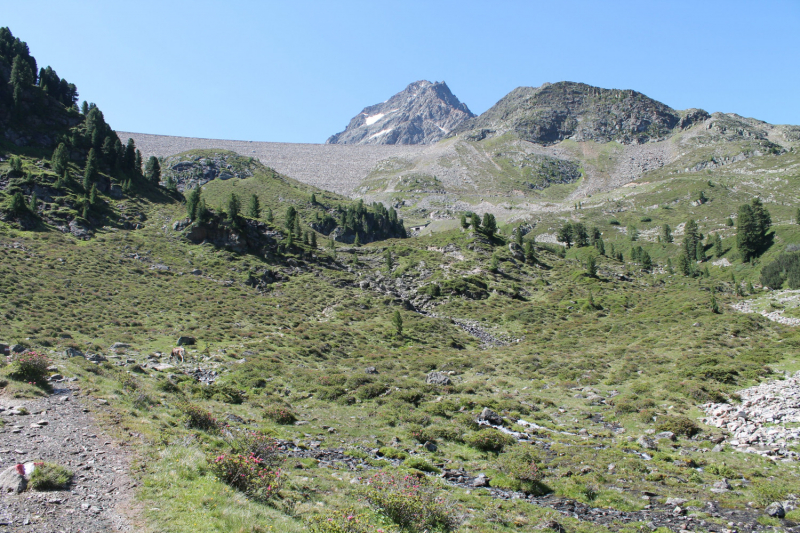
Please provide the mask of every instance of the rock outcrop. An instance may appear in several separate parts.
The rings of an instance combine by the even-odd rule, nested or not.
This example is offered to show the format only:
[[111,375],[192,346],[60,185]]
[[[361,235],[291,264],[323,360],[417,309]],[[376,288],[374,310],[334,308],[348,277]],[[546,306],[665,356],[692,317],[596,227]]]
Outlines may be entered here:
[[637,144],[665,138],[677,129],[684,129],[710,116],[703,110],[692,110],[683,114],[638,92],[629,90],[604,89],[580,83],[560,82],[552,84],[546,83],[539,87],[518,87],[480,116],[466,121],[456,128],[455,133],[466,133],[467,139],[478,140],[512,131],[522,139],[542,145],[551,145],[566,139],[602,142],[616,141],[625,144]]
[[408,87],[385,102],[367,107],[352,119],[345,130],[330,137],[325,144],[430,144],[438,141],[466,120],[475,116],[466,105],[459,101],[444,82],[431,82],[423,80],[412,83]]

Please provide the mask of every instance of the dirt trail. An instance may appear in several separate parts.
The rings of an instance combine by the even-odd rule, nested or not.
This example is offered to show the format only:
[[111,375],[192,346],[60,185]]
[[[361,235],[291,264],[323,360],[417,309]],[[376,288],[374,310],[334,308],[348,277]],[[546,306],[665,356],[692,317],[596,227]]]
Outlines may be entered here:
[[[5,423],[0,429],[0,470],[29,461],[44,461],[57,463],[74,471],[74,478],[68,490],[47,492],[26,491],[19,494],[0,494],[0,532],[74,532],[141,531],[135,520],[135,514],[132,506],[135,483],[129,475],[132,452],[103,433],[91,414],[96,405],[82,395],[77,386],[56,388],[50,397],[33,400],[18,400],[0,396],[0,417]],[[30,414],[13,416],[9,411],[14,407],[24,407]]]

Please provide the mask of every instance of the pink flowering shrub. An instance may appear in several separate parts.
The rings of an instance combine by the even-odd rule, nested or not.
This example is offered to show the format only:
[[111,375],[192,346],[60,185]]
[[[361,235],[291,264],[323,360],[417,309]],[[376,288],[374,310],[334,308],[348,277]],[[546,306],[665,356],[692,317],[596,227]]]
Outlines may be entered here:
[[13,373],[13,377],[20,380],[38,384],[45,384],[47,381],[47,369],[51,363],[50,359],[44,354],[34,351],[27,351],[27,352],[15,355],[13,361],[15,368]]
[[218,479],[243,493],[249,498],[255,501],[265,502],[274,497],[279,491],[282,485],[283,478],[281,466],[284,460],[279,453],[277,442],[273,439],[257,432],[240,432],[235,435],[229,434],[228,441],[231,447],[229,452],[210,457],[211,470]]
[[311,533],[395,533],[399,530],[386,526],[376,526],[366,514],[357,512],[354,508],[348,508],[346,509],[334,511],[323,515],[317,515],[308,520],[307,524],[308,528]]
[[412,532],[435,531],[451,531],[457,528],[462,520],[461,514],[455,506],[447,497],[444,491],[438,489],[423,476],[396,474],[380,471],[367,480],[367,487],[362,493],[367,501],[404,530]]

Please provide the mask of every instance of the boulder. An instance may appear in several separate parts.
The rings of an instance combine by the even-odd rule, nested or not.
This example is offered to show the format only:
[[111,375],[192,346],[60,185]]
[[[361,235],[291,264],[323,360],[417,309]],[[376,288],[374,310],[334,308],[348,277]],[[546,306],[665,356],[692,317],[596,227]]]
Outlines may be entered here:
[[123,350],[129,348],[130,346],[129,344],[121,342],[115,342],[111,347],[112,350]]
[[64,357],[66,358],[79,357],[84,357],[84,355],[81,351],[76,349],[77,348],[69,347],[64,351]]
[[25,351],[25,347],[23,345],[19,344],[15,344],[10,347],[11,354],[12,353],[22,353]]
[[731,486],[726,478],[721,479],[723,480],[718,481],[713,484],[713,488],[716,489],[726,491],[731,490]]
[[101,355],[97,354],[87,354],[85,357],[88,361],[98,363],[106,361],[108,359]]
[[476,488],[481,487],[488,487],[489,485],[489,480],[486,476],[485,474],[480,474],[472,481],[471,486]]
[[437,445],[429,441],[426,441],[423,445],[423,446],[427,451],[432,452],[436,452],[438,449]]
[[490,409],[485,407],[481,412],[476,419],[476,422],[481,423],[487,423],[491,425],[498,426],[502,425],[502,417]]
[[112,184],[110,187],[109,192],[109,196],[114,199],[119,199],[123,198],[123,192],[122,187],[116,184]]
[[365,373],[368,374],[377,374],[379,373],[377,369],[375,367],[371,366],[365,368]]
[[772,502],[765,510],[765,512],[768,516],[781,519],[785,517],[785,510],[783,506],[780,502]]
[[636,442],[644,449],[649,450],[656,450],[657,448],[656,442],[648,436],[643,435],[638,438]]
[[28,480],[35,469],[35,464],[32,462],[21,464],[17,464],[6,469],[0,474],[0,494],[19,493],[26,489]]
[[193,337],[187,336],[180,336],[177,340],[177,346],[191,345],[195,345],[197,340]]
[[451,379],[446,374],[442,372],[432,371],[427,375],[426,379],[426,383],[441,386],[451,385]]

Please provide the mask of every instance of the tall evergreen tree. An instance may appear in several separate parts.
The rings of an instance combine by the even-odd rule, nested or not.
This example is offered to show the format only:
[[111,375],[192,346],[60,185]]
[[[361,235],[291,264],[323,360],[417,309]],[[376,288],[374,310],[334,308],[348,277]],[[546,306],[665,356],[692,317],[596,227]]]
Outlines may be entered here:
[[668,243],[672,243],[673,241],[673,237],[671,227],[667,224],[665,223],[662,227],[662,231],[661,235],[662,239],[662,242]]
[[271,208],[268,207],[267,212],[265,217],[267,221],[267,222],[272,223],[274,219],[273,213],[271,209]]
[[60,176],[63,175],[67,168],[69,157],[69,152],[65,144],[63,142],[58,145],[53,154],[51,162],[54,172]]
[[98,166],[95,149],[91,148],[88,155],[84,173],[83,184],[83,188],[87,193],[97,178]]
[[476,213],[472,213],[471,216],[471,224],[474,230],[479,231],[481,227],[481,221],[480,216]]
[[240,202],[236,194],[231,193],[228,199],[227,206],[227,214],[230,219],[235,221],[239,215],[240,211]]
[[697,254],[697,243],[702,240],[702,235],[699,231],[698,226],[694,219],[690,219],[684,226],[684,255],[686,255],[687,260],[691,261],[695,259]]
[[403,331],[403,322],[402,317],[399,310],[395,310],[392,317],[392,324],[394,328],[396,336],[402,337]]
[[717,232],[714,237],[714,248],[715,255],[718,259],[724,254],[723,243],[721,236]]
[[98,203],[98,191],[96,185],[97,184],[92,184],[89,194],[89,204],[92,206],[96,206]]
[[467,229],[468,229],[470,225],[468,221],[467,220],[466,214],[462,213],[460,219],[460,223],[462,228],[466,230]]
[[751,205],[745,204],[739,207],[737,222],[737,247],[741,255],[743,261],[747,261],[757,253],[757,231],[758,225]]
[[256,194],[252,194],[249,200],[247,212],[248,217],[256,219],[260,218],[261,213],[261,209],[258,197]]
[[312,231],[310,237],[310,245],[312,249],[316,249],[317,247],[317,241],[316,232]]
[[516,238],[515,240],[517,245],[522,246],[523,244],[523,236],[522,231],[520,227],[518,227],[516,233]]
[[394,265],[393,257],[391,251],[391,249],[387,248],[385,252],[385,262],[387,270],[391,271]]
[[583,247],[588,246],[589,242],[589,237],[588,233],[584,224],[580,222],[571,225],[572,231],[572,240],[576,247]]
[[297,215],[297,210],[291,205],[287,207],[285,215],[285,226],[289,232],[293,231],[295,224],[295,219]]
[[131,171],[135,171],[136,151],[135,143],[133,139],[129,138],[126,145],[125,160],[127,168],[124,170]]
[[159,161],[156,156],[150,156],[145,166],[145,176],[147,180],[155,184],[159,184],[161,180],[161,169]]
[[569,222],[565,222],[559,229],[557,233],[557,241],[564,243],[568,250],[571,246],[573,241],[573,237],[572,224]]
[[496,220],[493,214],[489,213],[485,213],[483,220],[483,230],[486,235],[491,239],[497,230]]
[[187,198],[186,207],[187,205],[187,215],[191,221],[195,221],[198,216],[198,209],[200,204],[201,196],[201,187],[197,186],[191,190]]
[[529,241],[527,241],[524,246],[525,258],[525,262],[529,264],[534,263],[536,259],[535,254],[535,250],[533,244]]

